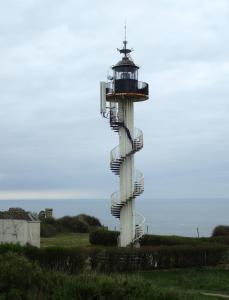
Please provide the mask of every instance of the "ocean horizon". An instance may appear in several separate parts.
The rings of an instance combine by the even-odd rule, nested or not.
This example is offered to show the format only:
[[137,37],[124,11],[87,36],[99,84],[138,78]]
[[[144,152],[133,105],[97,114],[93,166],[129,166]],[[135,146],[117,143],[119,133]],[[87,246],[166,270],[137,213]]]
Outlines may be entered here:
[[[210,236],[214,228],[218,225],[229,225],[229,198],[212,198],[178,199],[142,199],[138,198],[136,202],[136,211],[144,215],[146,219],[145,231],[152,234],[189,236],[197,236],[197,227],[201,236]],[[110,213],[110,201],[107,199],[89,199],[45,200],[0,200],[0,210],[6,210],[10,207],[19,207],[32,212],[38,212],[46,208],[53,208],[54,217],[58,218],[67,215],[71,216],[83,213],[97,217],[101,221],[104,226],[108,226],[112,230],[119,230],[119,220],[115,219]]]

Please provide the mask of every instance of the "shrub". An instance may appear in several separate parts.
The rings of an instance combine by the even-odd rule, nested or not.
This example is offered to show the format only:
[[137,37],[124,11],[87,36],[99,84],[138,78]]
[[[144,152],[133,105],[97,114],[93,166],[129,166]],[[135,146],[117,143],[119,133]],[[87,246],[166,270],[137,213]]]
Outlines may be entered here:
[[71,221],[71,217],[69,216],[65,216],[56,220],[57,225],[60,229],[61,232],[66,232],[67,230],[67,232],[71,231],[71,226],[72,228]]
[[92,230],[89,235],[89,240],[92,245],[96,245],[111,246],[117,246],[117,239],[118,241],[119,232],[115,231],[111,231],[103,229],[100,229],[96,230]]
[[187,299],[185,293],[162,288],[157,288],[152,281],[146,280],[137,276],[136,277],[132,276],[131,277],[118,275],[112,276],[94,274],[92,275],[85,275],[76,277],[71,280],[65,280],[63,283],[65,288],[59,289],[61,292],[59,299],[72,299],[95,300],[103,300],[107,299],[112,300],[143,300],[141,299],[150,300],[174,300],[197,299],[189,294]]
[[[10,252],[14,253],[23,254],[24,254],[25,249],[26,248],[18,244],[9,244],[3,243],[5,244],[0,244],[0,255]],[[31,246],[31,248],[37,249],[36,248]]]
[[190,237],[174,236],[170,236],[150,235],[145,235],[141,238],[140,242],[141,246],[159,246],[164,245],[168,246],[183,245],[197,245],[202,244],[206,242],[210,242],[208,238],[194,238]]
[[89,227],[87,223],[84,221],[79,219],[79,217],[77,216],[75,217],[65,216],[57,220],[62,232],[77,232],[84,233],[89,231]]
[[145,271],[157,269],[183,268],[190,267],[214,266],[227,260],[227,248],[224,246],[213,245],[211,246],[169,246],[153,247],[143,247],[139,249],[129,248],[109,248],[102,250],[96,250],[91,253],[91,265],[94,270],[105,272],[118,272],[141,271]]
[[32,247],[28,247],[25,253],[26,256],[34,261],[38,262],[40,265],[52,270],[58,271],[62,271],[70,274],[75,273],[75,274],[80,272],[84,269],[85,265],[86,257],[84,249],[72,248],[50,247],[40,249],[37,251]]
[[51,224],[41,223],[40,231],[41,237],[50,237],[56,235],[58,232],[57,228],[53,225]]
[[225,245],[229,245],[229,236],[213,236],[215,237],[211,237],[210,240],[212,243],[220,244]]
[[17,244],[16,245],[12,244],[4,244],[0,246],[0,254],[4,254],[10,252],[24,255],[31,261],[39,263],[39,265],[51,270],[62,271],[70,274],[75,273],[79,273],[84,269],[86,262],[87,255],[86,254],[85,249],[77,248],[50,247],[40,249],[35,247],[29,246],[21,246]]
[[190,293],[187,298],[183,292],[178,292],[162,288],[156,288],[152,281],[146,280],[142,278],[133,276],[122,276],[120,275],[110,276],[94,274],[88,275],[68,276],[68,275],[55,272],[47,272],[35,264],[30,262],[23,256],[14,253],[0,254],[0,300],[41,300],[58,300],[77,299],[90,300],[94,299],[101,300],[105,299],[116,300],[134,299],[137,300],[143,299],[166,300],[171,299],[175,300],[194,299]]
[[96,218],[92,216],[91,216],[83,214],[80,215],[71,217],[69,216],[65,216],[59,219],[49,218],[42,220],[41,225],[41,236],[44,237],[50,237],[55,235],[60,232],[70,232],[85,233],[89,232],[90,228],[101,227],[101,225],[100,221]]
[[172,246],[150,247],[142,247],[138,249],[132,248],[119,248],[115,247],[101,248],[62,248],[52,247],[40,249],[31,246],[23,247],[16,245],[0,245],[0,256],[8,252],[12,252],[22,254],[32,261],[49,270],[60,271],[70,274],[76,274],[82,272],[85,268],[109,273],[114,272],[124,272],[145,271],[159,269],[182,268],[191,267],[214,266],[220,263],[228,263],[228,247],[213,244],[202,246]]
[[216,227],[215,227],[212,234],[212,237],[223,236],[228,236],[229,238],[229,226],[220,225]]
[[191,237],[173,236],[169,236],[149,235],[145,235],[141,238],[140,242],[141,246],[165,246],[186,245],[190,245],[194,246],[218,244],[221,245],[229,245],[229,236],[219,236],[207,237],[195,238]]
[[100,227],[102,226],[100,220],[95,217],[83,214],[81,214],[77,217],[81,220],[85,222],[90,226],[95,227]]
[[0,255],[0,293],[3,299],[32,299],[32,294],[36,294],[39,293],[39,286],[42,286],[43,282],[44,282],[41,269],[35,264],[29,261],[21,255],[14,253],[9,252],[2,255]]

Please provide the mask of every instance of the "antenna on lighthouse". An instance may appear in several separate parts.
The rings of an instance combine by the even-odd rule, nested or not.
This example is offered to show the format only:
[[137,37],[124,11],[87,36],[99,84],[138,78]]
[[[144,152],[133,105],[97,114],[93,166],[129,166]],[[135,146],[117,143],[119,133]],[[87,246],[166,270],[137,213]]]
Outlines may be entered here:
[[124,41],[126,41],[126,32],[127,28],[126,21],[125,19],[124,32]]

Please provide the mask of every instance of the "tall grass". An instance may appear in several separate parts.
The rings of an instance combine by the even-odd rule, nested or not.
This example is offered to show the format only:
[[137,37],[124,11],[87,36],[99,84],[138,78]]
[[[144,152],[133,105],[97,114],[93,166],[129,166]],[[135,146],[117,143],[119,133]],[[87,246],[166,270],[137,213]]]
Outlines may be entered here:
[[87,274],[72,276],[56,272],[48,272],[42,269],[35,263],[30,262],[24,257],[15,253],[6,253],[0,255],[0,300],[50,300],[48,299],[56,300],[119,300],[138,300],[142,299],[149,300],[184,300],[188,299],[192,300],[207,299],[193,293],[186,293],[182,291],[166,288],[157,287],[153,282],[138,276],[115,275],[111,276],[107,275]]

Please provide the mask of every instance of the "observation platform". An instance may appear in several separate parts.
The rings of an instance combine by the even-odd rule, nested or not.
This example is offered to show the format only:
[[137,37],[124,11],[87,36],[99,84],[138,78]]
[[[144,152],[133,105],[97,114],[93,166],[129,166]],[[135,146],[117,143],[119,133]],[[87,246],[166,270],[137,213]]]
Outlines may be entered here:
[[130,79],[118,79],[120,80],[115,80],[115,82],[110,82],[107,84],[106,93],[106,100],[114,102],[122,100],[131,100],[135,102],[146,101],[149,97],[149,90],[148,85],[147,83],[136,80]]

